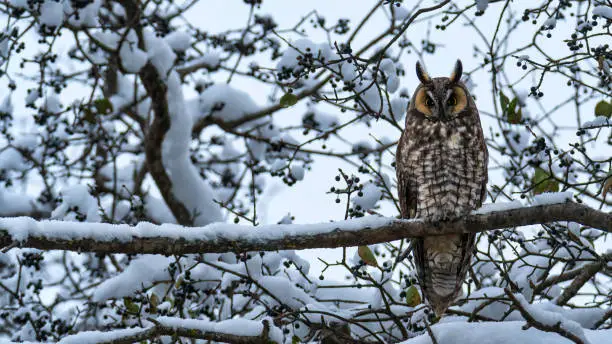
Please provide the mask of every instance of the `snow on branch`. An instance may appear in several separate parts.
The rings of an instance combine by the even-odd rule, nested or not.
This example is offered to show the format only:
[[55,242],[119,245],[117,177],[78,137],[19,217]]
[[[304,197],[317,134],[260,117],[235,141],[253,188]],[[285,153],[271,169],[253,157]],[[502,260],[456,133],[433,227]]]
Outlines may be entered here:
[[171,317],[160,317],[155,319],[151,318],[147,319],[153,326],[117,330],[104,332],[100,331],[87,331],[68,336],[62,339],[58,344],[78,343],[82,344],[91,343],[131,343],[150,339],[161,336],[175,336],[219,342],[234,343],[267,343],[271,341],[282,342],[282,334],[278,328],[270,326],[268,320],[260,321],[241,319],[233,319],[217,322],[193,319],[186,319]]
[[268,225],[253,227],[221,223],[216,223],[202,227],[186,227],[170,224],[156,225],[144,222],[135,226],[98,223],[88,223],[57,221],[37,221],[31,218],[0,218],[0,247],[26,247],[47,250],[53,249],[105,253],[154,254],[222,253],[229,252],[268,251],[294,249],[329,248],[366,245],[412,237],[475,232],[560,221],[570,221],[609,232],[612,231],[612,214],[596,210],[582,204],[572,203],[543,204],[532,206],[524,206],[514,203],[488,205],[463,218],[450,222],[432,223],[418,219],[406,220],[373,216],[342,221],[307,225],[291,224]]

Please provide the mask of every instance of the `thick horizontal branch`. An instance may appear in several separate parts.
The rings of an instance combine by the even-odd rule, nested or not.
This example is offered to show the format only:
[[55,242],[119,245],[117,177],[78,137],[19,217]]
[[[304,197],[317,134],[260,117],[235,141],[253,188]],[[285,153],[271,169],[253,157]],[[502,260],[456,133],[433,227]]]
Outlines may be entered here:
[[609,232],[612,231],[612,214],[599,211],[578,203],[560,203],[525,207],[511,203],[503,206],[500,211],[489,211],[484,208],[456,221],[432,223],[418,219],[408,220],[371,216],[358,219],[309,225],[270,225],[255,227],[218,223],[202,227],[188,227],[166,224],[160,226],[149,223],[140,223],[136,226],[56,221],[39,221],[29,218],[0,218],[0,246],[26,247],[47,250],[69,250],[83,252],[145,254],[172,254],[268,251],[295,249],[330,248],[363,245],[387,242],[404,238],[478,232],[490,230],[560,221],[570,221]]
[[272,339],[279,340],[283,336],[278,328],[271,328],[267,320],[261,321],[241,319],[233,319],[217,322],[195,319],[185,319],[170,317],[160,317],[156,319],[150,318],[146,319],[153,324],[142,328],[133,328],[102,332],[98,331],[82,332],[65,338],[58,343],[89,342],[103,344],[126,344],[144,341],[162,336],[182,337],[217,342],[237,344],[261,344],[270,343]]

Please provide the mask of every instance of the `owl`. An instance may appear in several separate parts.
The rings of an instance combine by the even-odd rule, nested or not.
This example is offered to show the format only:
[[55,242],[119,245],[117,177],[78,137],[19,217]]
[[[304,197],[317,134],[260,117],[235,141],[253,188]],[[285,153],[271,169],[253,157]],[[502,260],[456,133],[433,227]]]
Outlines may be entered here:
[[[402,218],[419,218],[437,223],[454,220],[480,207],[486,196],[488,153],[476,105],[467,88],[460,80],[462,73],[462,63],[458,59],[450,77],[431,78],[417,61],[416,72],[421,84],[417,87],[408,107],[404,130],[399,141],[396,154],[396,168],[399,200]],[[418,280],[424,295],[439,318],[459,295],[468,270],[475,242],[475,233],[415,238],[411,243]]]

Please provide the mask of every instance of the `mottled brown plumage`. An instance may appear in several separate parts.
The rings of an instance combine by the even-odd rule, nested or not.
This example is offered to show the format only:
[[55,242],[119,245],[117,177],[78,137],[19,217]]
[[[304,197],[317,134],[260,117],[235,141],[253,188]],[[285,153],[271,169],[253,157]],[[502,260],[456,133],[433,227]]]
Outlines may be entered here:
[[[430,78],[417,62],[417,75],[421,82],[411,99],[406,118],[406,124],[397,148],[396,165],[399,198],[402,218],[422,218],[432,221],[451,221],[468,213],[472,210],[480,207],[486,196],[488,154],[477,108],[465,85],[460,80],[463,68],[458,60],[451,77]],[[436,236],[414,239],[412,243],[414,260],[420,285],[425,297],[437,315],[441,316],[460,294],[463,281],[469,268],[476,234]]]

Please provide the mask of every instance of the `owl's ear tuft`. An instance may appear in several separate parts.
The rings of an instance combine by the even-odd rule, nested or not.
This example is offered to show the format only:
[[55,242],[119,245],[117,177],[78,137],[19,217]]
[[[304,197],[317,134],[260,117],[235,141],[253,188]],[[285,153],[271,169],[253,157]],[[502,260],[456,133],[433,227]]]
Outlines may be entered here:
[[430,84],[432,81],[430,77],[426,71],[423,68],[419,61],[417,61],[416,64],[416,73],[419,80],[424,84]]
[[462,74],[463,69],[461,60],[458,59],[456,62],[453,72],[451,74],[450,79],[452,83],[456,83],[460,81]]

